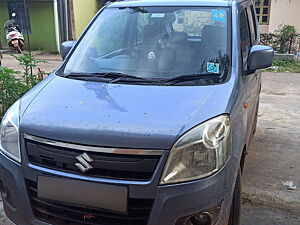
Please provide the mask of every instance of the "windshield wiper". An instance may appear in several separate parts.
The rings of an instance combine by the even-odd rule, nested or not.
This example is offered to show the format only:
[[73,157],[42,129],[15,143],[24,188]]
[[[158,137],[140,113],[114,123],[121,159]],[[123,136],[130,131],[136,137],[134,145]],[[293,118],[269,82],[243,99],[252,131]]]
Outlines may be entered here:
[[90,81],[95,81],[100,79],[109,80],[109,83],[116,83],[120,81],[125,82],[140,82],[138,81],[153,83],[151,82],[155,82],[154,80],[150,80],[145,78],[135,76],[121,73],[113,72],[108,72],[106,73],[72,73],[65,76],[66,78],[70,78],[83,80]]
[[106,73],[72,73],[65,76],[67,78],[89,81],[99,81],[99,80],[103,81],[103,80],[109,83],[126,82],[130,83],[134,82],[149,83],[165,84],[176,85],[174,84],[185,82],[202,79],[206,81],[212,79],[220,78],[222,76],[220,75],[212,74],[206,73],[208,74],[190,74],[182,75],[169,79],[164,80],[162,79],[157,80],[155,79],[149,79],[121,73],[113,72],[108,72]]
[[77,73],[72,73],[65,75],[66,78],[70,78],[87,77],[96,77],[105,78],[109,78],[114,77],[112,78],[119,77],[125,75],[125,74],[114,72],[107,72],[99,73],[95,73],[75,72]]
[[120,81],[124,82],[125,81],[139,81],[150,82],[154,82],[151,80],[149,80],[145,78],[132,75],[125,74],[121,73],[108,73],[103,77],[107,78],[111,78],[112,80],[111,79],[110,83],[116,83]]
[[191,81],[196,80],[202,79],[206,80],[211,79],[221,78],[221,75],[219,74],[214,74],[208,73],[204,74],[198,73],[193,74],[187,74],[178,76],[170,79],[160,81],[163,83],[171,83],[173,85],[178,83]]

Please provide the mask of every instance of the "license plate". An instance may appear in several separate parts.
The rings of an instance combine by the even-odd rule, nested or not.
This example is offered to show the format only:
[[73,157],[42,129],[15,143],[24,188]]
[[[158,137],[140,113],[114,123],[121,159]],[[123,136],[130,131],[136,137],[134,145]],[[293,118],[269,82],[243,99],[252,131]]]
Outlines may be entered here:
[[77,180],[52,177],[42,176],[38,176],[38,197],[40,198],[62,202],[83,206],[94,207],[102,209],[124,213],[127,213],[128,188],[123,186],[111,185],[83,181]]

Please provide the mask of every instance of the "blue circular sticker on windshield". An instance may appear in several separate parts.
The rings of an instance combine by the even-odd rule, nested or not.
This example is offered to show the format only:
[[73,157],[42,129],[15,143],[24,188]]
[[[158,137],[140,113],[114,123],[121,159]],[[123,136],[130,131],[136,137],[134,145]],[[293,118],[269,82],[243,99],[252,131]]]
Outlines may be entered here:
[[208,62],[207,65],[207,72],[212,73],[216,73],[217,75],[220,71],[220,65],[221,64],[217,63]]
[[223,10],[212,10],[212,20],[215,21],[219,21],[224,22],[226,17],[226,12]]

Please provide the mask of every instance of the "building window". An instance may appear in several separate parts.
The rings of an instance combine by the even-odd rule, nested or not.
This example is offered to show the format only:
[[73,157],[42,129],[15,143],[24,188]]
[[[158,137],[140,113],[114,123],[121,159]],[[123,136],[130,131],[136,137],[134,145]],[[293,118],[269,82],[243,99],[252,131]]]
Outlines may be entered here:
[[269,23],[270,18],[270,14],[271,0],[255,0],[255,4],[257,17],[259,24],[266,25],[270,24]]

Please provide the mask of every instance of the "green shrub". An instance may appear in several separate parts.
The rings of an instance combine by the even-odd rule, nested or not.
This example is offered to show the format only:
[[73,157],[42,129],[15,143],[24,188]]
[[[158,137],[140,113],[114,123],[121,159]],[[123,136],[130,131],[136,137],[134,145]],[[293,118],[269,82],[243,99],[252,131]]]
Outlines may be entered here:
[[261,42],[262,44],[271,46],[275,49],[274,50],[280,53],[287,53],[291,54],[293,49],[293,45],[294,47],[299,36],[297,32],[295,27],[291,25],[283,25],[282,23],[274,33],[261,34]]
[[20,75],[20,72],[15,71],[11,69],[4,67],[0,67],[0,119],[4,115],[5,111],[17,100],[30,88],[24,84],[21,80],[16,77]]
[[39,69],[37,74],[33,73],[33,68],[37,67],[38,63],[46,62],[44,61],[38,60],[32,55],[28,54],[24,54],[20,56],[13,56],[20,64],[23,68],[22,72],[0,66],[0,121],[6,111],[10,106],[30,89],[38,83],[45,77],[45,73]]
[[297,32],[295,27],[290,25],[285,25],[281,24],[275,32],[276,40],[275,38],[275,43],[276,43],[278,47],[277,48],[279,53],[291,53],[291,50],[292,46],[296,40],[296,39],[298,36]]
[[41,81],[40,75],[39,77],[38,74],[34,74],[32,70],[40,63],[46,63],[46,61],[38,60],[32,55],[26,53],[20,56],[16,56],[12,55],[19,63],[23,68],[23,72],[21,73],[22,77],[23,80],[26,85],[31,88]]

